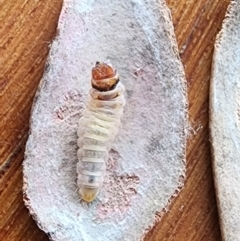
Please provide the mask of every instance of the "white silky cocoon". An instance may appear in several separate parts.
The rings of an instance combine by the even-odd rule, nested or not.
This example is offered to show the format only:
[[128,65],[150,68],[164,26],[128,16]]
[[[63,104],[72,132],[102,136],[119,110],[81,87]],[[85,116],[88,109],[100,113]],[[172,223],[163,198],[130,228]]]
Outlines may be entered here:
[[[47,66],[34,102],[30,124],[30,135],[26,146],[25,159],[23,163],[25,203],[41,229],[50,235],[51,239],[57,241],[123,241],[137,241],[144,237],[146,230],[153,226],[160,218],[155,214],[168,209],[169,204],[183,186],[185,175],[185,156],[187,129],[187,108],[186,85],[183,67],[179,57],[169,10],[163,0],[86,1],[65,0],[58,26],[58,35],[51,45]],[[109,157],[106,161],[106,173],[101,191],[95,201],[88,205],[80,201],[77,184],[77,139],[78,121],[83,115],[83,111],[87,104],[91,77],[91,69],[96,61],[109,60],[119,74],[121,83],[125,86],[125,94],[126,104],[116,138],[112,141]]]

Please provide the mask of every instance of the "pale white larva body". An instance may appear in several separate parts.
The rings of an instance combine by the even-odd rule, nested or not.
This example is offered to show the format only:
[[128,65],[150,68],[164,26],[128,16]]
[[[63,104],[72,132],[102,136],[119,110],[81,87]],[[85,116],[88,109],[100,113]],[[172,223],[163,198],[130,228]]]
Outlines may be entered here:
[[93,88],[90,91],[90,95],[85,109],[82,118],[80,118],[78,128],[78,139],[77,143],[79,148],[77,154],[78,159],[77,170],[78,178],[77,183],[80,195],[83,200],[90,202],[95,199],[99,192],[103,183],[106,170],[106,162],[108,158],[108,153],[111,147],[111,144],[118,132],[120,122],[123,112],[123,106],[125,105],[124,92],[124,87],[122,83],[118,82],[115,88],[109,91],[99,91]]

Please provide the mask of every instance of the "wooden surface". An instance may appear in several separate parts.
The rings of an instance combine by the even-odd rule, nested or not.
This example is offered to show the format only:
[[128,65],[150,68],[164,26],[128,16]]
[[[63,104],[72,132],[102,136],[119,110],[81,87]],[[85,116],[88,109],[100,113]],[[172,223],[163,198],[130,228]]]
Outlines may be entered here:
[[[56,32],[57,21],[61,8],[62,0],[34,0],[30,1],[22,0],[0,0],[0,131],[1,135],[0,142],[0,240],[9,241],[47,241],[49,237],[40,230],[30,216],[22,201],[22,169],[21,165],[23,160],[25,144],[27,139],[30,111],[34,94],[41,77],[48,52],[48,47]],[[215,37],[221,26],[229,0],[178,0],[166,0],[171,10],[181,57],[185,68],[188,85],[190,122],[192,127],[191,135],[188,141],[187,158],[187,179],[184,189],[173,202],[170,210],[154,228],[148,234],[145,240],[156,241],[169,240],[184,241],[217,241],[221,240],[213,182],[211,163],[208,126],[208,98],[211,63]]]

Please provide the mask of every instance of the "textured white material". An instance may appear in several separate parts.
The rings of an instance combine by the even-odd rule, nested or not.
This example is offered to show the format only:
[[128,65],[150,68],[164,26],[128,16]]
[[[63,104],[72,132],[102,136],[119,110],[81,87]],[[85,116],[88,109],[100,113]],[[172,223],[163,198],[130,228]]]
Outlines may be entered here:
[[[167,209],[169,203],[182,187],[185,175],[185,156],[187,121],[187,113],[186,86],[183,68],[179,57],[169,10],[163,0],[83,1],[65,1],[59,23],[59,34],[51,47],[48,63],[33,106],[30,134],[26,147],[24,166],[24,183],[25,203],[41,229],[50,235],[53,240],[64,241],[137,241],[143,237],[146,229],[155,224],[157,212]],[[91,69],[97,60],[101,61],[110,59],[112,64],[117,70],[126,89],[126,104],[119,133],[114,142],[107,165],[106,178],[101,192],[97,199],[89,205],[79,201],[76,182],[77,144],[77,123],[82,114],[82,110],[90,87]]]
[[213,63],[210,98],[211,96],[210,117],[211,121],[210,123],[212,144],[213,160],[213,165],[220,218],[221,227],[223,240],[228,241],[240,241],[240,0],[231,1],[222,29],[217,38],[215,46],[215,50]]

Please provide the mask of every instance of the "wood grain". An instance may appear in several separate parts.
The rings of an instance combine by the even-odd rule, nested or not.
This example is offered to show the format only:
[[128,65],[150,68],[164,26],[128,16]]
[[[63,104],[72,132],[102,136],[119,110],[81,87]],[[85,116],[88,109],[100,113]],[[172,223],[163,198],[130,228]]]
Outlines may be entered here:
[[[40,230],[30,216],[22,201],[22,175],[21,164],[23,160],[24,149],[27,138],[30,112],[33,97],[43,72],[48,50],[48,46],[55,35],[58,17],[61,9],[62,1],[56,0],[37,0],[33,1],[17,0],[1,0],[0,5],[0,113],[0,131],[1,135],[0,144],[0,240],[9,241],[39,241],[47,241],[49,237]],[[178,0],[166,0],[171,10],[177,39],[188,82],[189,110],[192,132],[188,142],[187,159],[187,179],[184,189],[172,203],[170,210],[162,219],[148,234],[145,240],[208,241],[217,241],[221,240],[212,175],[208,127],[208,98],[211,64],[215,37],[221,26],[229,0]]]
[[35,0],[31,1],[19,0],[2,0],[0,3],[0,81],[0,131],[1,135],[0,144],[0,240],[10,241],[41,240],[48,240],[47,235],[40,231],[35,223],[30,216],[22,201],[22,170],[21,166],[24,154],[24,149],[28,133],[30,110],[33,98],[35,92],[43,72],[46,59],[48,52],[48,47],[56,33],[56,29],[58,18],[61,8],[62,2],[57,0],[48,1],[46,0]]

